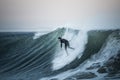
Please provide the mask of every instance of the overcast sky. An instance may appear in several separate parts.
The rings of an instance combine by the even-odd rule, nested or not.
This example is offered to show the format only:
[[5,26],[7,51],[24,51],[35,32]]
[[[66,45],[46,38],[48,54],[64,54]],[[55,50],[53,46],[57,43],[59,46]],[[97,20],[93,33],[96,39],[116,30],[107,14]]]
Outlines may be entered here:
[[120,0],[0,0],[0,31],[35,31],[48,30],[52,30],[57,28],[58,27],[69,27],[82,29],[93,28],[120,28]]

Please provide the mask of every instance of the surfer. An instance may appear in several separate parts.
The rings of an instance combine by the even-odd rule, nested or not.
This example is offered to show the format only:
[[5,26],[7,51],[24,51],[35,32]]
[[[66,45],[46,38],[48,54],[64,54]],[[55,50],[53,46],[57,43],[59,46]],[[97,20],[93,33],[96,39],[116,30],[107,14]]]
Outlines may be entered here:
[[73,49],[75,48],[70,47],[69,41],[60,37],[57,38],[59,39],[61,44],[61,49],[62,47],[62,43],[66,44],[65,45],[65,49],[67,54],[68,54],[67,48]]

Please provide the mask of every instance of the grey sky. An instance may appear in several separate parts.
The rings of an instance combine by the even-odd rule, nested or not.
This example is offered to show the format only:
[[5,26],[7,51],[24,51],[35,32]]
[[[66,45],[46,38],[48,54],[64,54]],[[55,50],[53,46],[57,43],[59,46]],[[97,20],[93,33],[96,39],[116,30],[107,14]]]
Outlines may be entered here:
[[14,30],[19,31],[33,31],[48,30],[52,30],[58,27],[66,26],[71,27],[88,29],[86,28],[120,28],[120,0],[0,0],[0,30],[3,31],[10,31]]

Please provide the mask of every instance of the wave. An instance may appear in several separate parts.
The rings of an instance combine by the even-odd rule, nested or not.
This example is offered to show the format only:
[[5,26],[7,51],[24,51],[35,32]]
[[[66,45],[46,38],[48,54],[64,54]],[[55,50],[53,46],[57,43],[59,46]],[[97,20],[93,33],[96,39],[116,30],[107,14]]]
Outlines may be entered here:
[[[70,78],[73,78],[78,79],[75,75],[83,76],[86,75],[92,77],[93,75],[92,79],[96,78],[94,77],[101,78],[100,74],[96,72],[98,71],[96,70],[103,66],[104,66],[111,57],[117,55],[120,49],[120,30],[98,30],[88,31],[78,30],[67,28],[59,28],[54,31],[44,34],[35,35],[39,33],[0,33],[0,74],[1,80],[20,80],[18,79],[27,80],[46,80],[55,79],[55,78],[59,80],[70,80]],[[70,41],[70,45],[76,50],[68,49],[68,56],[66,53],[65,49],[60,47],[60,44],[58,40],[58,37],[62,37]],[[86,70],[96,67],[93,65],[95,65],[99,66],[97,68],[90,70]],[[86,77],[82,77],[83,80]],[[105,75],[101,77],[103,78]]]
[[[74,60],[69,64],[67,64],[63,69],[59,70],[63,72],[57,75],[52,76],[40,79],[41,80],[50,80],[54,79],[63,80],[70,80],[74,79],[79,80],[85,79],[94,80],[99,80],[114,79],[111,77],[105,77],[109,75],[109,71],[108,74],[103,74],[99,73],[99,68],[100,70],[103,65],[104,67],[106,63],[112,63],[109,60],[110,58],[119,54],[120,49],[119,45],[120,47],[120,30],[110,30],[106,31],[102,30],[98,31],[94,30],[95,31],[88,31],[87,34],[88,38],[87,36],[87,44],[84,44],[84,46],[85,46],[81,56],[78,58],[77,58]],[[118,63],[117,66],[118,67],[120,63]],[[67,71],[63,71],[67,69],[68,69]],[[119,79],[118,77],[120,76],[117,76],[117,79]],[[119,68],[118,72],[120,70]],[[119,75],[119,74],[120,73],[116,74]],[[64,60],[63,62],[65,62]],[[115,66],[114,68],[116,68]],[[120,60],[120,57],[119,58]]]

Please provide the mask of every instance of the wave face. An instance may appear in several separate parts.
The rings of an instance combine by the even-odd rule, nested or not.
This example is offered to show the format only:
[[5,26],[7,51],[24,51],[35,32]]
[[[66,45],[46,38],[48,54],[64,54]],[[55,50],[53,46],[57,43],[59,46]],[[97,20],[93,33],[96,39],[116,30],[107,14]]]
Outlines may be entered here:
[[[69,29],[61,28],[60,28],[56,30],[43,35],[42,36],[39,32],[39,36],[36,37],[36,33],[0,33],[0,76],[1,80],[75,80],[81,80],[85,79],[98,80],[103,80],[116,78],[119,79],[119,68],[118,65],[120,65],[119,61],[120,57],[119,58],[120,46],[120,30],[109,30],[107,31],[101,30],[88,31],[88,32],[80,30]],[[71,47],[75,48],[74,50],[70,49],[68,49],[68,55],[67,55],[65,50],[64,49],[64,45],[61,49],[58,37],[62,37],[68,40],[69,40],[70,44]],[[111,67],[112,67],[112,71],[114,75],[113,74],[111,78]],[[114,64],[115,64],[115,66],[110,66]],[[118,76],[113,76],[117,74]],[[118,60],[116,63],[116,59]],[[102,74],[105,73],[107,74]]]
[[[0,36],[0,69],[1,79],[3,78],[3,80],[17,80],[18,77],[18,80],[22,78],[22,79],[27,80],[28,77],[28,80],[37,80],[36,79],[36,78],[47,75],[48,71],[50,73],[52,65],[51,61],[52,61],[54,53],[55,53],[56,47],[57,46],[59,42],[58,41],[58,37],[63,35],[65,31],[65,29],[61,28],[63,29],[58,29],[54,31],[39,37],[40,38],[34,39],[34,33],[1,33]],[[1,77],[4,75],[4,76],[8,76],[11,78],[6,79],[6,77]],[[26,76],[27,74],[27,78]],[[33,78],[34,75],[34,79]],[[10,77],[11,76],[13,77]]]

